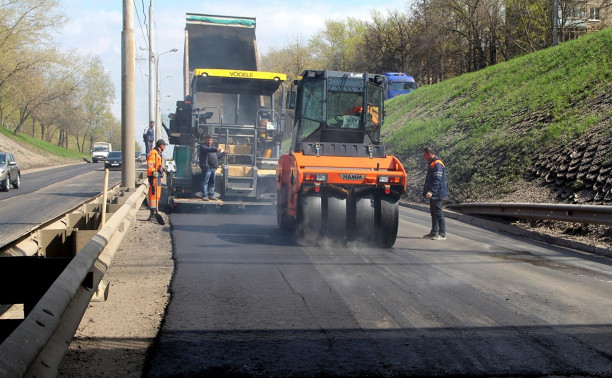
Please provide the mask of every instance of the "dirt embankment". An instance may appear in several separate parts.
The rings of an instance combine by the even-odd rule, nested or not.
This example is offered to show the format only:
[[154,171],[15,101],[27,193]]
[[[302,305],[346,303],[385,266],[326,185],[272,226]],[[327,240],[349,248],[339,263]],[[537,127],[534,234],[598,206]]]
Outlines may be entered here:
[[20,167],[21,171],[24,171],[36,168],[46,167],[78,162],[78,160],[63,158],[43,152],[29,145],[21,144],[10,138],[0,133],[0,150],[3,152],[8,152],[13,154]]
[[[449,189],[448,204],[471,202],[556,203],[587,205],[612,205],[612,102],[612,85],[607,85],[605,92],[579,103],[574,103],[571,109],[573,113],[590,115],[594,120],[592,125],[578,136],[567,136],[551,147],[528,144],[517,150],[504,149],[505,144],[483,143],[469,154],[456,152],[456,143],[448,143],[441,157],[446,163]],[[515,225],[542,233],[579,241],[605,248],[612,249],[612,227],[608,226],[532,220],[514,221]],[[398,154],[407,163],[408,182],[405,200],[412,202],[422,202],[422,187],[427,166],[419,151],[405,151]],[[550,119],[544,111],[521,115],[521,120],[508,125],[508,130],[502,130],[512,137],[519,138],[536,130],[544,128]],[[471,163],[473,176],[460,174],[456,172],[468,172]],[[508,172],[514,176],[504,176],[502,172]],[[508,169],[512,164],[518,162],[513,169]],[[461,139],[456,135],[452,135],[456,140]]]

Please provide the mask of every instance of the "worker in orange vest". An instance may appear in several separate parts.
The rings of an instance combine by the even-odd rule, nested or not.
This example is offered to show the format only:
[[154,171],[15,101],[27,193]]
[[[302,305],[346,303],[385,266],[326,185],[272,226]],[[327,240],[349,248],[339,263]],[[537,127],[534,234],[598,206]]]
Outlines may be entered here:
[[149,188],[148,201],[151,212],[150,216],[147,220],[155,221],[161,195],[161,180],[163,176],[163,163],[162,154],[165,148],[166,144],[163,139],[158,139],[155,147],[150,152],[147,158],[147,175],[149,183]]
[[[370,121],[374,124],[378,124],[379,120],[378,107],[374,107],[368,103],[367,108],[367,113],[368,119],[365,121]],[[350,108],[345,111],[344,115],[351,115],[360,116],[363,111],[363,107],[360,103],[360,99],[356,106]]]
[[446,230],[444,213],[442,207],[442,200],[447,198],[447,187],[445,165],[443,161],[436,155],[433,147],[426,147],[423,151],[423,157],[428,163],[427,173],[423,190],[423,196],[430,202],[430,211],[432,222],[432,227],[430,233],[423,236],[423,238],[429,238],[433,240],[446,240]]

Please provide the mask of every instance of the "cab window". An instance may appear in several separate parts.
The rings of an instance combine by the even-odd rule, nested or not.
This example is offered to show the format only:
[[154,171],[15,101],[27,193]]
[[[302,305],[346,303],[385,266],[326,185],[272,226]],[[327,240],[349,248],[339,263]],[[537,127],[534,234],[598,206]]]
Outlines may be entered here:
[[308,81],[303,83],[303,88],[301,102],[301,111],[302,117],[300,121],[300,132],[298,136],[299,140],[303,140],[320,128],[324,118],[323,104],[324,102],[324,88],[325,82],[322,80],[315,80],[313,81]]

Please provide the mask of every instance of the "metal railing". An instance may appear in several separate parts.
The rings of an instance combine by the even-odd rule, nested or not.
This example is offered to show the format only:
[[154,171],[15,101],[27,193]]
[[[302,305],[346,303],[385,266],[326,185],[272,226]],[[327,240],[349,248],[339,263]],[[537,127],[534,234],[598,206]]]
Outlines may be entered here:
[[96,235],[82,248],[21,323],[0,345],[0,377],[38,377],[57,376],[57,369],[69,345],[89,303],[105,273],[110,266],[115,252],[146,195],[148,183],[144,182],[113,215]]
[[454,205],[448,207],[466,214],[477,214],[491,216],[521,218],[527,218],[545,220],[552,220],[572,222],[608,225],[612,225],[612,206],[598,205],[581,205],[559,204],[527,203],[470,203],[466,204]]

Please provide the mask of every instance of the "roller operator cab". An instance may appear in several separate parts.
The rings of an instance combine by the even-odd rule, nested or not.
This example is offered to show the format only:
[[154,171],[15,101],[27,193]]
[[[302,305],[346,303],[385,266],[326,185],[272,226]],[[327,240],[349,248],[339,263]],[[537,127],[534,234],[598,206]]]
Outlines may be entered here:
[[287,108],[295,110],[294,125],[290,153],[280,156],[276,174],[277,198],[277,222],[282,229],[294,230],[299,238],[306,240],[318,240],[323,237],[342,242],[363,242],[387,248],[395,243],[398,227],[398,201],[406,186],[406,172],[398,159],[387,154],[385,148],[380,139],[380,131],[384,119],[383,88],[384,76],[364,73],[306,70],[293,84],[288,96]]

